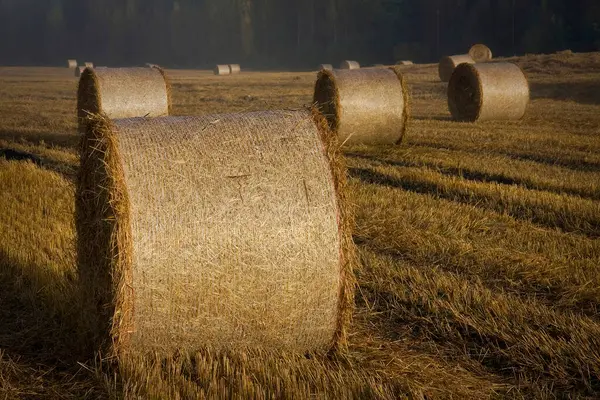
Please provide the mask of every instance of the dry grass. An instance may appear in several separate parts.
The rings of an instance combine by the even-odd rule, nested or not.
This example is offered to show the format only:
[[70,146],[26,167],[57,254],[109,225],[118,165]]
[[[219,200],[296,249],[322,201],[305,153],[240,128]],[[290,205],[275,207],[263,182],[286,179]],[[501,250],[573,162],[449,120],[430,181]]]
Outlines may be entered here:
[[[75,270],[72,179],[77,166],[76,149],[75,81],[67,69],[0,68],[0,148],[8,155],[30,155],[29,161],[0,161],[0,314],[0,398],[201,398],[205,397],[316,398],[597,398],[600,394],[600,111],[600,55],[562,55],[513,58],[525,71],[531,84],[532,102],[524,119],[517,122],[456,123],[449,120],[444,84],[438,83],[436,65],[403,66],[412,90],[413,119],[402,147],[351,147],[346,152],[351,174],[350,188],[357,218],[355,237],[360,249],[357,301],[347,352],[337,356],[247,352],[217,353],[207,350],[160,359],[151,355],[127,360],[120,365],[97,361],[81,337],[86,328],[78,320],[78,282]],[[247,73],[224,80],[207,71],[169,71],[173,84],[174,114],[183,115],[300,107],[311,102],[315,73]]]

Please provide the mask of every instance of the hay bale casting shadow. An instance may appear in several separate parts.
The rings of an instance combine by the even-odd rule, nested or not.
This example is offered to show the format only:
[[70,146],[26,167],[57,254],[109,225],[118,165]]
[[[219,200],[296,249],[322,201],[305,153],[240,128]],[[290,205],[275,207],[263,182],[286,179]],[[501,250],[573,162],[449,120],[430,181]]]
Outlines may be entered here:
[[342,345],[352,306],[353,290],[352,265],[355,255],[344,203],[345,174],[325,123],[315,111],[282,111],[196,117],[143,118],[112,121],[99,117],[89,127],[83,142],[76,205],[79,264],[83,281],[100,317],[98,332],[108,332],[104,344],[108,353],[193,351],[203,347],[216,348],[260,347],[304,352],[326,350]]

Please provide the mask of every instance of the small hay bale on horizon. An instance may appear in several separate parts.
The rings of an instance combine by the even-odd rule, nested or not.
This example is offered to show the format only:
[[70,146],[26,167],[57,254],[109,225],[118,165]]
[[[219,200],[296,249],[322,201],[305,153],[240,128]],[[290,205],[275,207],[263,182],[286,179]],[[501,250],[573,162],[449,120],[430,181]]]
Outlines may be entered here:
[[216,65],[213,71],[214,73],[214,75],[222,76],[231,74],[231,71],[229,65],[223,64],[220,64]]
[[468,54],[474,61],[478,63],[480,62],[484,62],[492,60],[493,56],[492,52],[490,48],[483,44],[474,44],[470,49]]
[[443,57],[440,61],[438,67],[439,77],[442,82],[449,82],[450,79],[454,71],[457,66],[463,63],[474,64],[475,62],[469,55],[465,54],[466,55],[456,55]]
[[85,67],[90,68],[94,68],[94,63],[92,62],[85,62],[84,65]]
[[241,68],[239,64],[230,64],[229,66],[230,74],[234,75],[235,74],[240,74],[241,72]]
[[360,69],[361,67],[359,63],[355,61],[348,60],[344,60],[340,65],[340,69],[347,70],[351,70]]
[[403,60],[399,61],[395,64],[398,65],[406,66],[409,65],[414,65],[414,63],[412,61],[408,60]]
[[317,71],[326,70],[332,71],[334,69],[332,65],[333,64],[320,64]]
[[316,81],[313,100],[327,120],[331,129],[338,134],[338,140],[343,144],[396,144],[401,142],[404,136],[409,116],[409,96],[407,86],[400,71],[395,68],[369,68],[371,69],[350,70],[321,71]]
[[81,163],[76,194],[76,217],[78,261],[92,332],[91,341],[106,355],[193,352],[205,347],[219,350],[255,348],[278,349],[301,353],[333,350],[344,345],[353,306],[355,251],[352,239],[352,222],[345,203],[345,168],[334,137],[317,111],[303,110],[181,117],[143,118],[112,120],[97,115],[85,134],[81,147]]
[[471,122],[493,120],[519,120],[524,116],[530,99],[530,93],[528,81],[523,72],[516,64],[504,62],[500,63],[460,64],[454,72],[448,86],[448,106],[454,120]]
[[139,67],[135,68],[105,68],[95,69],[87,68],[82,72],[78,87],[77,106],[79,129],[80,133],[84,133],[89,114],[105,114],[108,118],[115,119],[139,117],[156,117],[169,115],[171,108],[171,90],[168,78],[163,70],[159,68],[150,68]]
[[67,62],[67,67],[71,69],[74,69],[78,67],[78,65],[77,60],[73,59],[68,59]]

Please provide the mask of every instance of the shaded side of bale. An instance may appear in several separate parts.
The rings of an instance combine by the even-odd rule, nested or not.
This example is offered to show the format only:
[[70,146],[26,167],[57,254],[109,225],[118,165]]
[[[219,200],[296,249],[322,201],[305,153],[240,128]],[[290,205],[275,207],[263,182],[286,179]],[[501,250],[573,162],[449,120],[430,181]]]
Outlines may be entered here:
[[98,320],[93,323],[100,333],[94,342],[107,354],[190,351],[206,348],[253,348],[283,349],[298,352],[319,352],[344,347],[346,326],[352,313],[354,281],[352,268],[357,259],[351,237],[352,213],[345,205],[345,171],[335,138],[314,110],[207,116],[116,120],[94,116],[83,140],[77,195],[78,260],[82,279]]
[[320,71],[316,82],[313,100],[327,120],[331,129],[338,134],[339,141],[343,144],[393,144],[400,143],[404,136],[408,121],[410,97],[402,75],[398,68],[350,70]]
[[318,68],[319,71],[323,70],[327,70],[332,71],[334,69],[332,65],[330,64],[320,64]]
[[230,75],[231,73],[231,69],[230,71],[229,65],[216,65],[213,71],[215,75]]
[[517,120],[522,118],[526,111],[530,96],[528,81],[522,71],[517,65],[510,63],[485,63],[481,64],[463,64],[457,67],[450,81],[448,88],[448,103],[451,114],[455,120],[462,121],[509,120]]
[[438,67],[439,77],[442,82],[449,82],[450,79],[454,71],[457,66],[463,63],[472,64],[476,62],[468,55],[456,55],[452,56],[443,57],[440,61]]
[[73,69],[77,68],[78,65],[76,60],[74,59],[68,59],[67,62],[67,67]]
[[77,109],[79,129],[82,134],[85,130],[86,120],[90,114],[105,114],[112,119],[139,117],[156,117],[169,115],[171,108],[171,101],[170,84],[164,71],[159,68],[98,68],[94,69],[86,68],[81,75],[78,88],[78,102]]
[[401,60],[403,61],[399,61],[398,60],[397,65],[413,65],[413,62],[409,60]]
[[340,68],[341,69],[349,70],[360,69],[360,65],[359,63],[355,61],[346,60],[341,63]]
[[471,47],[468,54],[475,62],[484,62],[492,60],[493,55],[490,48],[483,44],[476,44]]
[[81,66],[74,68],[74,76],[78,78],[80,77],[86,68],[86,67]]
[[230,73],[233,74],[237,74],[241,73],[241,69],[240,65],[236,64],[230,64],[229,67]]
[[85,62],[84,65],[87,68],[94,68],[94,63],[90,62]]

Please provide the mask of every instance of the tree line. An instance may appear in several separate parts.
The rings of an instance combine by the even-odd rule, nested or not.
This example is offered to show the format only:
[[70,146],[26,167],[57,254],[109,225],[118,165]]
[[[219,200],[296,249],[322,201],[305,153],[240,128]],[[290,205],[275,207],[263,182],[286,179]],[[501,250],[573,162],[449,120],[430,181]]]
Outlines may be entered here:
[[344,59],[354,59],[364,64],[389,63],[402,59],[433,63],[443,55],[463,53],[474,43],[486,43],[498,55],[553,52],[559,50],[594,51],[600,48],[600,1],[594,0],[237,0],[0,0],[0,65],[56,65],[68,58],[88,59],[102,65],[132,65],[150,62],[172,67],[205,67],[218,63],[241,63],[258,68],[307,68],[319,63],[337,63]]

